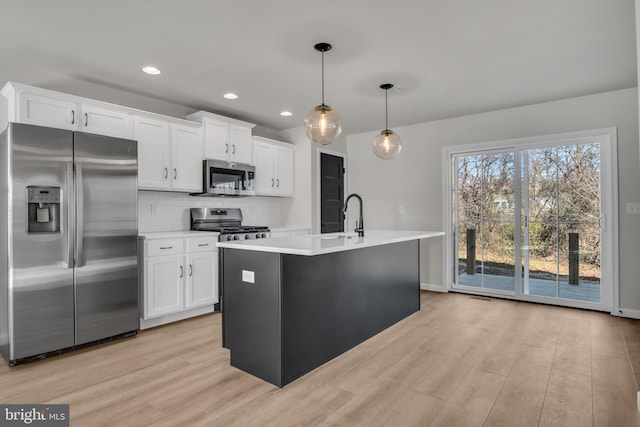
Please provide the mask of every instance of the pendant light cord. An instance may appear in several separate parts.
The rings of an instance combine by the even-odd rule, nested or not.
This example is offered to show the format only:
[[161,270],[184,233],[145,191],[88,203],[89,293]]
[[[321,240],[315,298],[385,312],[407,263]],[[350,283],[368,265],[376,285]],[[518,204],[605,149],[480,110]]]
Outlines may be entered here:
[[385,89],[385,130],[388,130],[388,89]]
[[324,99],[324,52],[325,51],[321,52],[322,69],[321,73],[322,81],[322,86],[321,84],[322,90],[322,105],[324,105],[325,104]]

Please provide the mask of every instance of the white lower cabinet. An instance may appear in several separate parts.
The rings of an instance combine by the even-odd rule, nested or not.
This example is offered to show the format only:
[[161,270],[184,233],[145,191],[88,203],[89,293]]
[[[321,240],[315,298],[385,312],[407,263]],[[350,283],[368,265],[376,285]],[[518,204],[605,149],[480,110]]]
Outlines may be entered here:
[[217,281],[217,272],[215,266],[217,263],[217,252],[205,252],[189,255],[187,256],[188,270],[188,275],[185,306],[189,308],[210,304],[218,303],[217,286],[210,286]]
[[182,310],[184,305],[183,277],[184,273],[183,260],[183,255],[174,255],[170,256],[164,256],[150,257],[145,260],[145,309],[144,318],[151,318],[176,312]]
[[217,236],[207,237],[169,238],[160,238],[156,239],[147,237],[141,239],[141,292],[140,305],[141,329],[143,329],[213,311],[214,304],[218,302],[218,254],[216,246]]

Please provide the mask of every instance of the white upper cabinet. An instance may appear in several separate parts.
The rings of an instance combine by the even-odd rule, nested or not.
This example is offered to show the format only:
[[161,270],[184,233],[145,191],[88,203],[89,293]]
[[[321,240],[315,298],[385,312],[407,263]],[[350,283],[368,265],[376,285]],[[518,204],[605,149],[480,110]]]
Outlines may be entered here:
[[274,166],[276,181],[276,195],[285,196],[294,196],[294,147],[290,144],[275,145],[275,153]]
[[201,192],[203,183],[202,162],[202,137],[200,128],[189,127],[182,125],[172,124],[172,139],[171,137],[172,153],[171,159],[172,163],[171,174],[172,184],[171,182],[172,189],[180,191]]
[[[80,119],[79,104],[75,103],[29,93],[24,93],[20,98],[18,107],[14,109],[14,117],[10,117],[8,121],[52,127],[72,130],[77,130]],[[12,104],[10,100],[9,105],[10,111]]]
[[255,183],[256,195],[281,196],[285,197],[294,195],[294,145],[285,143],[260,137],[254,137],[254,148],[253,152],[256,171]]
[[132,138],[131,114],[126,108],[106,103],[102,103],[79,97],[10,82],[1,91],[8,100],[8,121],[86,132],[122,138]]
[[257,195],[273,195],[275,186],[275,180],[273,176],[274,151],[273,144],[260,140],[256,137],[254,140],[254,161],[253,163],[256,169],[255,182],[255,190]]
[[138,141],[138,186],[142,189],[190,192],[202,192],[202,134],[198,125],[189,123],[181,124],[144,116],[135,116],[133,122],[133,131],[134,139]]
[[227,160],[229,156],[229,123],[220,120],[210,119],[205,119],[204,122],[205,135],[204,140],[204,159],[222,159]]
[[229,160],[235,162],[251,164],[252,159],[252,132],[251,127],[249,127],[237,124],[230,124],[230,139]]
[[144,189],[168,189],[169,185],[170,136],[168,123],[164,121],[143,117],[135,116],[133,123],[133,139],[138,141],[138,187]]
[[188,119],[202,124],[204,128],[204,144],[203,155],[205,159],[215,159],[241,163],[251,163],[253,158],[252,147],[252,137],[251,130],[255,125],[251,123],[229,118],[215,114],[202,111],[187,116]]
[[109,136],[130,139],[132,134],[131,121],[131,114],[117,109],[106,108],[98,106],[82,104],[80,109],[81,113],[81,117],[80,130],[86,132]]

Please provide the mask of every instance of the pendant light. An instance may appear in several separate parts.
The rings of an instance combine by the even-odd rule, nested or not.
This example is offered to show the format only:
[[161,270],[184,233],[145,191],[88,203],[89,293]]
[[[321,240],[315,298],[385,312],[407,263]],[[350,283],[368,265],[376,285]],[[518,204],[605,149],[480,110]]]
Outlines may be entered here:
[[313,142],[320,145],[327,145],[332,143],[341,134],[341,124],[340,119],[336,111],[324,103],[324,53],[330,50],[333,47],[327,43],[319,43],[314,46],[315,50],[322,53],[322,104],[310,111],[305,120],[304,125],[304,131],[308,138]]
[[385,129],[380,132],[380,134],[375,137],[373,141],[373,150],[376,156],[382,159],[387,160],[393,159],[395,157],[401,152],[401,140],[399,136],[388,128],[388,98],[387,100],[388,90],[392,88],[394,84],[387,83],[380,85],[380,88],[385,90]]

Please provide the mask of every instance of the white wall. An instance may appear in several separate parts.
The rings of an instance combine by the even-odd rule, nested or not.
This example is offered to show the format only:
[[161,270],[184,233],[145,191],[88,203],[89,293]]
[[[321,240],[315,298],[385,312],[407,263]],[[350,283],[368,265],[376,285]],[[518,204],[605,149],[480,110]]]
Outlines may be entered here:
[[[442,213],[442,194],[443,182],[441,158],[441,147],[599,128],[617,127],[618,138],[619,209],[620,307],[640,311],[640,264],[637,257],[640,252],[640,215],[626,215],[626,203],[640,201],[640,176],[638,132],[638,94],[635,88],[582,97],[408,126],[394,129],[401,136],[403,143],[402,151],[396,159],[389,161],[380,160],[372,154],[371,145],[375,132],[353,135],[347,137],[347,148],[349,159],[348,177],[350,190],[363,196],[365,204],[365,223],[368,228],[385,228],[441,230],[443,222]],[[420,245],[423,265],[421,282],[443,286],[443,264],[441,243],[433,239]],[[399,214],[402,207],[405,213]]]

